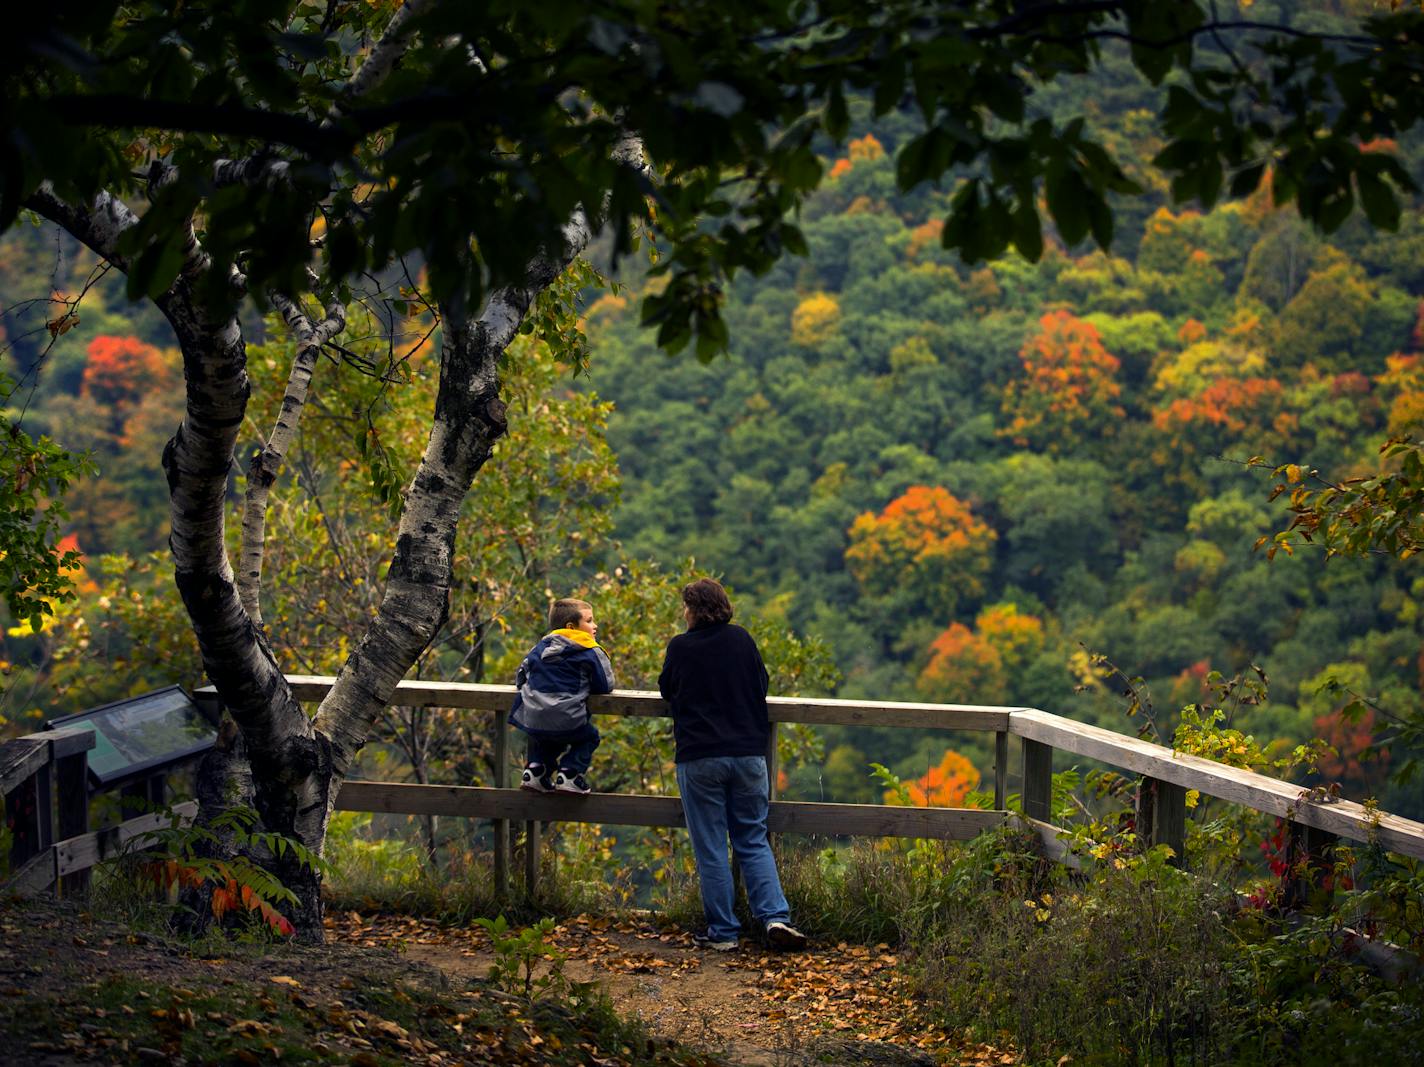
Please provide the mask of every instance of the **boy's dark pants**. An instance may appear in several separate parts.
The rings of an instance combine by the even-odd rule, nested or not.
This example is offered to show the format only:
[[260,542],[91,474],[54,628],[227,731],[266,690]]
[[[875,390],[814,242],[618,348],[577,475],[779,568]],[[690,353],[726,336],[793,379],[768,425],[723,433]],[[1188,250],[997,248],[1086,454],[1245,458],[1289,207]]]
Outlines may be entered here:
[[527,763],[543,765],[547,769],[559,768],[569,774],[584,774],[589,769],[593,755],[601,740],[601,735],[591,722],[585,722],[582,726],[570,731],[553,734],[528,734]]

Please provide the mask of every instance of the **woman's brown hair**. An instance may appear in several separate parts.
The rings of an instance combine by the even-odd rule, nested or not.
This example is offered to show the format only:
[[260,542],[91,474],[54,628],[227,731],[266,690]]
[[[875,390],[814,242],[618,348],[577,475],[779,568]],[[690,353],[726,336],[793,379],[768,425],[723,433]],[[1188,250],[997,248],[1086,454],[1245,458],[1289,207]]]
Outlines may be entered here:
[[728,623],[733,615],[733,608],[725,590],[719,582],[710,578],[700,578],[686,585],[681,591],[681,598],[691,617],[690,624],[695,625],[707,623]]

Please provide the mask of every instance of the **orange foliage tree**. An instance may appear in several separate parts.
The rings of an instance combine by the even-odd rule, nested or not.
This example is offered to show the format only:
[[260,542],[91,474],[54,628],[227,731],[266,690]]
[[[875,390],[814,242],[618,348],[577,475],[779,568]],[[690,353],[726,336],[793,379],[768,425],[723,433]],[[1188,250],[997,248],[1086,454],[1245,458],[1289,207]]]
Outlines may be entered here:
[[158,348],[131,336],[99,335],[87,345],[87,363],[82,377],[81,392],[99,403],[123,410],[136,406],[147,393],[166,389],[176,377],[170,363]]
[[1009,382],[1001,403],[1007,424],[1000,432],[1021,445],[1042,447],[1051,452],[1069,451],[1078,443],[1100,433],[1124,412],[1117,400],[1121,390],[1115,378],[1121,363],[1104,348],[1097,327],[1064,310],[1050,312],[1040,319],[1040,328],[1020,350],[1023,375]]
[[1153,427],[1172,436],[1177,444],[1185,438],[1210,429],[1217,432],[1207,435],[1217,442],[1234,438],[1250,427],[1270,426],[1281,433],[1287,433],[1294,427],[1280,408],[1282,384],[1274,378],[1253,377],[1244,379],[1218,378],[1195,396],[1179,398],[1153,413]]
[[1020,613],[1014,604],[991,605],[979,613],[973,629],[956,622],[939,634],[930,647],[930,659],[919,678],[919,689],[928,699],[966,703],[1000,703],[1006,698],[1010,673],[1040,651],[1044,642],[1043,623],[1037,616]]
[[930,646],[931,659],[919,676],[919,689],[928,699],[957,703],[998,703],[1002,700],[1005,682],[1002,656],[997,648],[982,635],[956,621],[939,634]]
[[871,161],[884,157],[885,151],[880,141],[872,134],[867,133],[864,137],[850,139],[847,156],[837,160],[830,170],[830,179],[838,179],[851,170],[858,161]]
[[1372,795],[1385,778],[1390,762],[1390,747],[1376,743],[1377,724],[1374,709],[1367,708],[1357,717],[1348,716],[1340,709],[1314,719],[1315,735],[1325,741],[1333,751],[1326,752],[1317,760],[1317,768],[1324,778],[1342,783],[1349,795]]
[[962,597],[980,596],[990,565],[995,532],[973,515],[969,506],[942,487],[913,486],[877,513],[863,512],[849,528],[850,544],[845,553],[847,565],[864,590],[873,595],[887,595],[900,591],[915,593],[923,607],[949,615]]
[[1390,405],[1387,427],[1390,434],[1396,436],[1411,432],[1416,433],[1424,426],[1424,362],[1418,354],[1396,354],[1387,358],[1387,372],[1376,379],[1383,385],[1396,391]]
[[[953,750],[946,750],[940,763],[916,780],[905,784],[906,791],[915,806],[961,807],[969,792],[977,788],[981,779],[980,773],[966,757]],[[888,790],[885,795],[886,803],[895,803],[897,796],[896,790]]]

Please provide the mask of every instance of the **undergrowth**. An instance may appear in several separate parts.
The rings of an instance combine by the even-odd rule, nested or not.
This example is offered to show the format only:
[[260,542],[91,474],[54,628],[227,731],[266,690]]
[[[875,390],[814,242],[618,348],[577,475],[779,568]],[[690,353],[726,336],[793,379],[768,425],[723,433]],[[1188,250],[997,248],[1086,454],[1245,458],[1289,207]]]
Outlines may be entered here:
[[[616,870],[603,863],[597,847],[587,847],[589,838],[567,835],[561,842],[545,842],[534,896],[527,894],[523,880],[524,867],[520,842],[515,840],[506,896],[501,897],[496,890],[493,860],[488,851],[452,850],[444,852],[438,865],[430,863],[423,849],[406,839],[374,837],[370,832],[371,815],[359,813],[335,813],[327,835],[325,857],[329,868],[324,881],[324,894],[328,908],[419,915],[461,925],[500,915],[529,923],[546,916],[564,917],[589,912],[605,913],[618,910],[629,897]],[[568,847],[569,839],[583,847]]]
[[1162,1064],[1345,1065],[1424,1062],[1424,986],[1406,951],[1399,975],[1381,977],[1363,963],[1355,930],[1374,922],[1373,932],[1409,945],[1424,887],[1419,867],[1377,854],[1369,887],[1316,896],[1312,909],[1296,915],[1257,905],[1208,877],[1173,867],[1171,850],[1090,847],[1077,857],[1078,870],[1042,858],[1034,836],[1011,825],[968,842],[859,842],[841,848],[782,846],[780,868],[795,920],[818,941],[886,941],[901,947],[916,996],[943,1025],[989,1042],[1010,1041],[1028,1063]]

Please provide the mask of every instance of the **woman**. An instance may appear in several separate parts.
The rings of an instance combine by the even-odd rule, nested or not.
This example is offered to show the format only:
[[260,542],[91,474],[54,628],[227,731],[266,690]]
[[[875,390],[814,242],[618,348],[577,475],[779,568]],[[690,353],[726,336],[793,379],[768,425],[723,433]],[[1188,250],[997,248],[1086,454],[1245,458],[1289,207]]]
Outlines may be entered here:
[[670,640],[658,684],[671,708],[676,746],[676,769],[685,817],[694,851],[707,926],[693,941],[716,952],[736,949],[741,926],[734,912],[734,885],[727,842],[740,864],[751,910],[770,944],[780,948],[804,948],[806,937],[789,924],[790,914],[767,837],[768,774],[765,756],[770,735],[766,701],[768,676],[755,641],[745,629],[730,622],[734,612],[723,586],[707,577],[686,585],[681,593],[688,630]]

